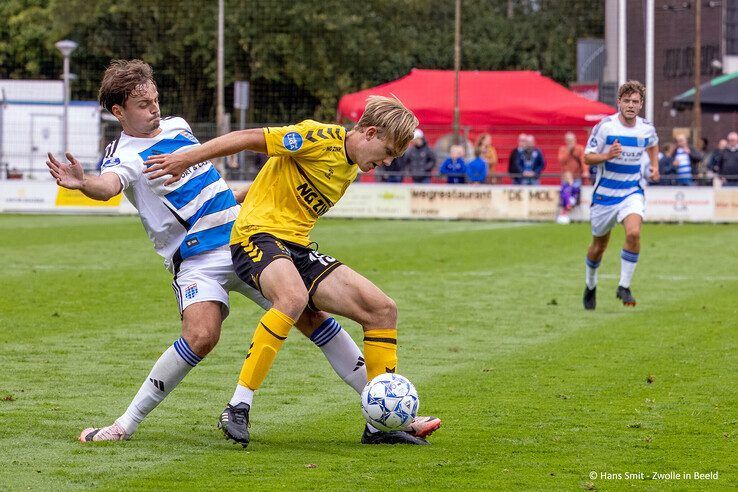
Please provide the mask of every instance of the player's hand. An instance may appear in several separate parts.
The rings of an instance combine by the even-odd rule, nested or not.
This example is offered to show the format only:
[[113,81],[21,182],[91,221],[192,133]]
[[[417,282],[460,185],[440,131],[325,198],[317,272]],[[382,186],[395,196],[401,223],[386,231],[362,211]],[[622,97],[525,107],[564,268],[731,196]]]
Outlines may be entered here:
[[65,153],[70,164],[63,163],[57,160],[52,153],[47,153],[47,159],[46,164],[49,169],[51,175],[55,178],[58,185],[68,189],[81,189],[84,183],[84,171],[79,163],[71,153]]
[[608,160],[616,158],[620,156],[622,152],[622,147],[617,138],[614,142],[608,152],[607,156]]
[[182,173],[192,165],[183,154],[161,154],[150,156],[145,163],[147,167],[143,172],[148,175],[148,179],[153,180],[163,176],[170,175],[163,185],[167,185],[180,181]]
[[652,167],[651,170],[650,176],[650,180],[654,182],[659,182],[660,180],[660,176],[658,167]]

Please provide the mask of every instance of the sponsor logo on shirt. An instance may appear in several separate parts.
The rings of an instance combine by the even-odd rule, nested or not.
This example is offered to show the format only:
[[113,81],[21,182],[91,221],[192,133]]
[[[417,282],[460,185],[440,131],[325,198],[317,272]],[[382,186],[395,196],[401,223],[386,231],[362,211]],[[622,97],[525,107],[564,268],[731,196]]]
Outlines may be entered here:
[[290,132],[285,134],[283,138],[283,144],[284,148],[292,152],[294,152],[300,149],[303,143],[303,139],[301,135],[297,132]]
[[318,192],[311,187],[308,183],[303,183],[296,188],[299,195],[308,206],[310,208],[320,216],[327,212],[329,208],[328,204],[323,199]]

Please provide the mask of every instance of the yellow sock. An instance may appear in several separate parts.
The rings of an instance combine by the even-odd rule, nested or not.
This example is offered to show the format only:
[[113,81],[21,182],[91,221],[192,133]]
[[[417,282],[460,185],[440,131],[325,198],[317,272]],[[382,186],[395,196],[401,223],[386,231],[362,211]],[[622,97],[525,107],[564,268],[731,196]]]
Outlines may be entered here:
[[373,329],[364,332],[364,355],[366,363],[368,381],[380,374],[388,372],[396,373],[397,363],[397,329]]
[[284,342],[294,322],[290,317],[271,307],[261,318],[253,336],[251,345],[241,370],[238,383],[253,390],[257,390],[265,378],[277,354]]

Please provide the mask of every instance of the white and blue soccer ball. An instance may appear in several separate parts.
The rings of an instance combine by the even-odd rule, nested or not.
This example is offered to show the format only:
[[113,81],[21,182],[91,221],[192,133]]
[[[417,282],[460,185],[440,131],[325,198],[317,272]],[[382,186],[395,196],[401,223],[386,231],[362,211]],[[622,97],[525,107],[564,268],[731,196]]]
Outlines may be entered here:
[[361,394],[362,411],[367,422],[378,429],[385,431],[391,431],[405,428],[416,416],[419,408],[419,400],[417,392],[413,384],[406,378],[398,374],[390,373],[385,373],[377,376],[367,383]]

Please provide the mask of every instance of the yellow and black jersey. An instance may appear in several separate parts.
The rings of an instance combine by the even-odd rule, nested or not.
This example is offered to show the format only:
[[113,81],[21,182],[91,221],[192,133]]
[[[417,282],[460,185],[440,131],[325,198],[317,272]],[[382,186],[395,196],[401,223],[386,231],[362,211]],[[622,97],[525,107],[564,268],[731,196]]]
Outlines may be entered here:
[[342,197],[350,183],[356,178],[358,167],[348,159],[345,148],[346,131],[343,127],[307,120],[292,126],[263,128],[269,158],[250,188],[231,234],[231,244],[245,243],[252,234],[267,233],[284,240],[307,246],[310,242],[309,235],[317,219],[326,212]]

